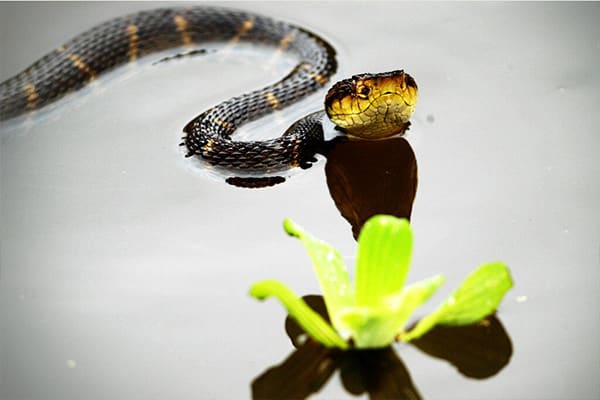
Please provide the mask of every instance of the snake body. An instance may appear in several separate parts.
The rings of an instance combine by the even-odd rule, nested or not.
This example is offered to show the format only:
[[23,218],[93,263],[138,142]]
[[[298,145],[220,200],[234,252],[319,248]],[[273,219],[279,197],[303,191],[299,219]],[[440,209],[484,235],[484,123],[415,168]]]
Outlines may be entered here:
[[5,120],[42,107],[96,79],[100,74],[123,64],[134,62],[145,55],[173,47],[185,46],[189,47],[206,42],[222,42],[226,43],[248,42],[266,44],[281,52],[291,53],[298,61],[297,66],[278,82],[260,89],[227,100],[200,114],[184,127],[187,156],[199,156],[211,164],[231,169],[265,171],[281,169],[291,166],[306,166],[309,149],[322,138],[319,121],[323,113],[311,115],[281,136],[273,140],[246,142],[232,140],[231,135],[241,125],[289,105],[324,86],[338,68],[333,47],[317,35],[300,27],[248,12],[211,7],[183,7],[148,10],[113,19],[83,33],[46,55],[18,74],[0,84],[0,120]]
[[377,139],[403,133],[407,127],[417,99],[417,86],[412,77],[400,70],[382,73],[354,75],[333,85],[324,100],[325,110],[309,114],[295,123],[282,135],[274,139],[262,141],[235,141],[231,135],[243,124],[290,105],[326,85],[337,68],[335,50],[324,39],[303,28],[252,13],[212,7],[185,7],[149,10],[113,19],[85,32],[38,60],[25,70],[0,84],[0,120],[8,119],[39,108],[88,83],[104,72],[123,64],[134,62],[145,55],[168,48],[184,46],[196,53],[203,52],[191,46],[208,42],[222,42],[231,45],[241,42],[261,43],[274,47],[277,52],[292,54],[299,63],[281,80],[265,87],[226,100],[203,112],[185,126],[182,145],[187,147],[187,157],[198,156],[213,165],[236,171],[274,172],[294,166],[308,168],[314,160],[314,154],[323,142],[322,122],[326,114],[340,130],[348,134],[369,139]]

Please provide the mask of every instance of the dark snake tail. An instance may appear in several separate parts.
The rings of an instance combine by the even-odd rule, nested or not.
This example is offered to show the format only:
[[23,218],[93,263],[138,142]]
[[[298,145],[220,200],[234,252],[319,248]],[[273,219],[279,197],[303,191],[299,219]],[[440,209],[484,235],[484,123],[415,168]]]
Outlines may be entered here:
[[39,108],[90,82],[103,72],[138,59],[145,55],[169,48],[216,41],[226,43],[249,42],[266,44],[297,57],[299,63],[285,78],[271,85],[227,100],[202,113],[186,126],[184,142],[188,149],[188,156],[198,155],[212,164],[234,169],[260,171],[283,169],[290,166],[307,166],[310,162],[309,150],[319,142],[320,114],[309,116],[293,130],[276,139],[256,142],[239,142],[231,140],[231,134],[241,125],[289,105],[324,86],[337,69],[335,52],[331,45],[316,35],[299,27],[247,12],[208,7],[185,7],[149,10],[113,19],[78,36],[45,56],[17,75],[0,84],[0,120],[5,120]]

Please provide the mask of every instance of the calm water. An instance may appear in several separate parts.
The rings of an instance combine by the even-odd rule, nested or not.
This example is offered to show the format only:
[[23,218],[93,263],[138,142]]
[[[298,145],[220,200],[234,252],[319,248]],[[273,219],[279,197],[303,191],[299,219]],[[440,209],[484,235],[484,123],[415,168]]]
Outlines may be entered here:
[[[448,282],[424,310],[430,309],[480,263],[501,258],[510,266],[516,283],[497,313],[513,347],[509,364],[493,377],[485,380],[464,378],[452,365],[406,345],[397,345],[388,360],[400,357],[414,388],[425,398],[551,398],[596,399],[600,397],[600,311],[600,162],[599,118],[600,8],[597,4],[327,4],[229,3],[307,26],[332,41],[340,53],[339,79],[356,73],[404,68],[416,78],[421,92],[410,133],[383,149],[339,151],[274,188],[255,190],[234,188],[182,157],[178,145],[182,127],[195,115],[223,99],[281,78],[292,61],[284,59],[268,71],[262,64],[265,54],[249,51],[242,57],[219,53],[153,66],[125,67],[38,115],[4,124],[1,129],[0,376],[0,399],[248,398],[251,381],[295,351],[284,330],[285,311],[273,300],[261,304],[246,295],[250,284],[264,278],[279,278],[301,294],[318,293],[318,287],[301,244],[283,233],[280,222],[288,216],[340,249],[349,265],[354,263],[355,244],[350,223],[342,215],[390,205],[381,190],[398,201],[394,209],[410,213],[416,240],[409,282],[443,272]],[[158,4],[0,4],[0,79],[5,79],[77,33],[112,16]],[[320,108],[323,92],[292,110],[292,116],[256,123],[254,128],[276,136],[293,118]],[[351,398],[336,372],[316,398]],[[393,177],[388,187],[381,171]],[[418,165],[418,186],[413,176]]]

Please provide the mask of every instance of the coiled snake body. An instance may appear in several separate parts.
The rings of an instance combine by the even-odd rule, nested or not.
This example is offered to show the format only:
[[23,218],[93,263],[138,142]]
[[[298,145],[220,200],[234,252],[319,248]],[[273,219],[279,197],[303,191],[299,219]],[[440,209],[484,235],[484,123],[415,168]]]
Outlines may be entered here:
[[[314,153],[314,148],[322,138],[321,120],[324,112],[311,114],[295,123],[285,134],[273,140],[245,142],[232,140],[231,135],[240,125],[287,106],[323,87],[337,70],[335,51],[331,45],[317,35],[299,27],[252,13],[209,7],[185,7],[149,10],[113,19],[80,35],[46,55],[18,74],[0,84],[0,120],[5,120],[39,108],[92,81],[100,74],[117,66],[132,62],[145,55],[168,48],[216,41],[228,43],[246,42],[261,43],[275,47],[278,51],[291,53],[298,59],[298,63],[289,74],[274,84],[227,100],[202,113],[186,125],[184,143],[187,148],[187,156],[199,156],[211,164],[236,170],[271,171],[294,166],[308,167]],[[357,83],[361,76],[356,76],[336,85],[337,91],[327,95],[326,107],[329,114],[329,106],[348,107],[343,97],[350,95],[350,101],[360,100]],[[415,82],[400,70],[386,75],[401,73],[401,82]],[[416,83],[413,91],[412,108],[416,99]],[[337,115],[349,116],[343,111]]]

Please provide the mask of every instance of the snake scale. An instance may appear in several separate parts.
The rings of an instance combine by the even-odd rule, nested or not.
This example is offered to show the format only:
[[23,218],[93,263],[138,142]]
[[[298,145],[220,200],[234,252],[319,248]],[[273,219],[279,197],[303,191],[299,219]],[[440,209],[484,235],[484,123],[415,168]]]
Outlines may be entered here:
[[[325,111],[317,111],[297,121],[282,135],[274,139],[259,141],[236,141],[231,135],[243,124],[290,105],[323,87],[337,70],[336,52],[332,46],[319,36],[301,27],[252,13],[215,7],[198,6],[154,9],[112,19],[81,34],[46,55],[21,72],[0,84],[0,120],[6,120],[40,108],[96,79],[101,73],[161,50],[182,46],[191,49],[196,45],[211,42],[234,44],[240,42],[259,43],[274,47],[278,52],[291,54],[297,61],[296,66],[281,80],[265,87],[228,99],[203,112],[185,126],[182,145],[187,147],[187,157],[198,156],[214,166],[221,166],[230,170],[268,172],[286,169],[292,166],[308,167],[314,159],[315,150],[323,141],[322,121],[325,116]],[[357,75],[337,83],[328,93],[325,102],[326,113],[341,130],[354,134],[369,126],[370,135],[380,137],[404,131],[416,100],[416,82],[401,70],[387,73]]]

